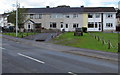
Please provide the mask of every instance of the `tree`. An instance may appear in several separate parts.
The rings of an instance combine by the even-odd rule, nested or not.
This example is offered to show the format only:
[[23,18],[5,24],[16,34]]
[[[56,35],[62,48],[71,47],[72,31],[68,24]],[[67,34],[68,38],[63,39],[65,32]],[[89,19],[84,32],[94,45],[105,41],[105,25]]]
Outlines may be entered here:
[[[25,12],[27,12],[27,9],[23,8],[18,8],[18,28],[22,28],[26,17]],[[16,24],[16,11],[12,11],[11,13],[10,11],[8,18],[8,22],[13,23],[15,26]]]
[[120,14],[120,10],[118,8],[117,13],[117,15]]

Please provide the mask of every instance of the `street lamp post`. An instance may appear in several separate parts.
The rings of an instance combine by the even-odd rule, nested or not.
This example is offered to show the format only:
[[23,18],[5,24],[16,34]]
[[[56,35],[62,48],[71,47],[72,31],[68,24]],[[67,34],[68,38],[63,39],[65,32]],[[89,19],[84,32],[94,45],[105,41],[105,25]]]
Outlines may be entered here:
[[18,37],[18,1],[16,1],[16,37]]

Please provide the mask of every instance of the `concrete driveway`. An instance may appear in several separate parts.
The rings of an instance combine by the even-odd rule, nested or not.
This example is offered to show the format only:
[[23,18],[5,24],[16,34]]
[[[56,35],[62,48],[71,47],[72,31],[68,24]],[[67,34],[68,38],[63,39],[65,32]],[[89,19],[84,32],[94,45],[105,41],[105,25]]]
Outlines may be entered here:
[[42,33],[35,35],[31,35],[24,38],[26,39],[38,41],[44,42],[43,41],[45,42],[48,41],[54,37],[57,36],[58,33]]

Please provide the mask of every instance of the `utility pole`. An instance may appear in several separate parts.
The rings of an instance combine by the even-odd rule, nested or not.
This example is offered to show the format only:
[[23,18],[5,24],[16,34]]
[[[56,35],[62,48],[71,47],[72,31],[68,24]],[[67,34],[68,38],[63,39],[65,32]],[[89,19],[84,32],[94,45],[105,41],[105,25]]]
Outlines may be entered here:
[[16,37],[18,37],[18,0],[16,2]]

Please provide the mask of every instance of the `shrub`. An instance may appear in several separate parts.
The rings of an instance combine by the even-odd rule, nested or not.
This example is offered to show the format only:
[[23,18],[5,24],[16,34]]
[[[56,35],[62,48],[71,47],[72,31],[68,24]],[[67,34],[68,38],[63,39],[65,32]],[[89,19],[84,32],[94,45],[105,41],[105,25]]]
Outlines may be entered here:
[[83,32],[87,33],[87,27],[82,27]]

